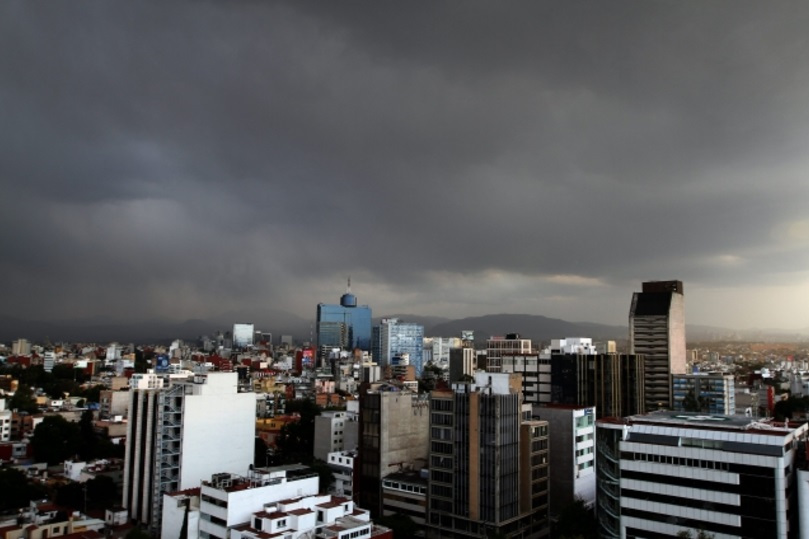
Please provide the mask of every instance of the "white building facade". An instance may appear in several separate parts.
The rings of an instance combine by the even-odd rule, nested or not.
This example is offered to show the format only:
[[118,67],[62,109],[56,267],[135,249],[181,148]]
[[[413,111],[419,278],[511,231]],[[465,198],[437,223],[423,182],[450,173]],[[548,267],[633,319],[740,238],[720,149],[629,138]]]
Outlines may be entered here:
[[550,507],[551,515],[558,515],[564,508],[578,499],[582,500],[587,508],[595,506],[596,492],[595,445],[595,425],[596,411],[595,407],[579,406],[552,405],[544,407],[534,407],[533,416],[549,422],[550,453],[554,463],[550,470]]
[[358,413],[346,411],[326,411],[315,417],[315,429],[314,452],[315,458],[326,461],[331,452],[356,449],[358,440]]
[[11,428],[13,414],[12,411],[6,408],[6,401],[4,398],[0,398],[0,442],[6,442],[10,440]]
[[[194,507],[194,500],[186,501],[191,491],[165,495],[163,499],[164,506],[161,537],[178,537],[188,504],[188,535],[181,539],[265,539],[271,537],[298,539],[318,537],[324,538],[349,539],[389,536],[390,530],[374,526],[367,511],[355,507],[353,501],[347,498],[318,493],[319,487],[318,474],[305,466],[294,465],[282,467],[250,470],[246,476],[224,473],[213,474],[209,481],[203,481],[199,490],[198,509]],[[198,523],[196,534],[192,530],[191,521]],[[190,513],[197,513],[192,519]]]
[[197,374],[181,381],[173,380],[169,388],[159,389],[131,390],[124,476],[123,506],[129,509],[131,518],[150,526],[151,531],[159,529],[162,494],[197,487],[203,479],[221,471],[242,472],[253,462],[255,431],[255,396],[251,393],[237,393],[237,373],[217,373]]
[[597,421],[596,441],[598,449],[597,475],[598,479],[597,512],[601,538],[672,537],[684,530],[704,530],[719,539],[740,538],[761,538],[786,539],[798,526],[798,499],[795,468],[806,441],[809,425],[805,423],[799,426],[760,422],[741,416],[713,416],[672,412],[656,412],[622,419],[609,418]]
[[339,451],[329,453],[326,461],[334,476],[334,482],[331,487],[330,492],[338,496],[353,497],[354,491],[354,480],[353,478],[354,462],[357,456],[357,450]]

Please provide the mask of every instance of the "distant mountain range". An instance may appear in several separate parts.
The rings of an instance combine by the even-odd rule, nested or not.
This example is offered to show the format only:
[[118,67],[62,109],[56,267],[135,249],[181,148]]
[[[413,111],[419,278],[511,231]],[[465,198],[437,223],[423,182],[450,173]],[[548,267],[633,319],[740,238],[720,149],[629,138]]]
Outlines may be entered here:
[[[36,343],[69,341],[74,342],[168,343],[177,338],[193,342],[201,336],[230,331],[234,322],[254,323],[257,330],[273,333],[275,343],[283,335],[292,335],[298,343],[314,340],[314,322],[280,310],[266,310],[249,316],[244,313],[229,312],[209,319],[192,319],[181,322],[158,319],[131,322],[104,317],[77,320],[47,321],[26,320],[0,315],[0,342],[10,344],[13,339],[24,338]],[[584,322],[571,322],[539,315],[511,314],[488,315],[454,320],[440,317],[403,314],[386,316],[425,325],[425,336],[460,336],[463,330],[474,330],[476,342],[481,345],[490,336],[517,333],[536,342],[568,337],[590,337],[597,341],[612,340],[622,343],[628,339],[628,327]],[[755,330],[739,331],[721,327],[687,325],[688,342],[713,341],[772,341],[792,342],[809,340],[809,329],[801,331]],[[380,318],[374,318],[374,324],[379,323]]]

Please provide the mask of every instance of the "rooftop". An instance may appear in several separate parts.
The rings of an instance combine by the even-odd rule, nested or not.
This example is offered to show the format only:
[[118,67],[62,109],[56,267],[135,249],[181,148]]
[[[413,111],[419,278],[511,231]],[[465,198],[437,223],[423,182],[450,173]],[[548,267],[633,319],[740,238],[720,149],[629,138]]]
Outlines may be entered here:
[[730,432],[735,432],[739,434],[754,434],[776,436],[787,436],[798,430],[806,431],[807,423],[792,422],[778,422],[768,419],[760,419],[739,415],[729,415],[707,414],[688,412],[656,411],[645,414],[632,416],[624,418],[604,418],[598,421],[602,423],[625,425],[642,425]]

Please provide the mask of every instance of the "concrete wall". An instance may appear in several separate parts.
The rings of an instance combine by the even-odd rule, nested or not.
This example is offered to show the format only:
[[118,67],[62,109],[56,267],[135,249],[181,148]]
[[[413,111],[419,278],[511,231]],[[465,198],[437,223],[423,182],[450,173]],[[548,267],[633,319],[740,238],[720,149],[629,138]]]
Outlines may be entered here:
[[380,473],[382,477],[399,470],[399,463],[409,464],[416,463],[420,466],[424,466],[427,461],[429,442],[429,408],[427,400],[419,401],[418,394],[402,392],[383,393],[381,403],[380,446]]
[[199,487],[201,480],[210,478],[213,473],[224,472],[245,474],[254,458],[255,418],[255,396],[251,393],[236,393],[237,373],[214,373],[208,375],[208,383],[195,395],[186,395],[184,405],[182,455],[180,489]]

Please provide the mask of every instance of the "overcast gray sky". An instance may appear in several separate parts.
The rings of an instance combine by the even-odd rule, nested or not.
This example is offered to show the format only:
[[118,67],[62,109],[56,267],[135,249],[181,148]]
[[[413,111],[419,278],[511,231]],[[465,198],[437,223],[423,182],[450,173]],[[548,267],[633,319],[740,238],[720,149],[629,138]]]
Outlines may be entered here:
[[222,312],[275,308],[313,319],[317,302],[336,302],[350,274],[354,293],[378,315],[404,312],[457,318],[492,313],[530,313],[577,321],[625,324],[631,296],[643,280],[679,279],[685,282],[687,322],[735,327],[806,328],[809,317],[809,2],[721,2],[351,2],[154,2],[3,2],[0,9],[0,313],[42,319],[92,316],[202,318]]

